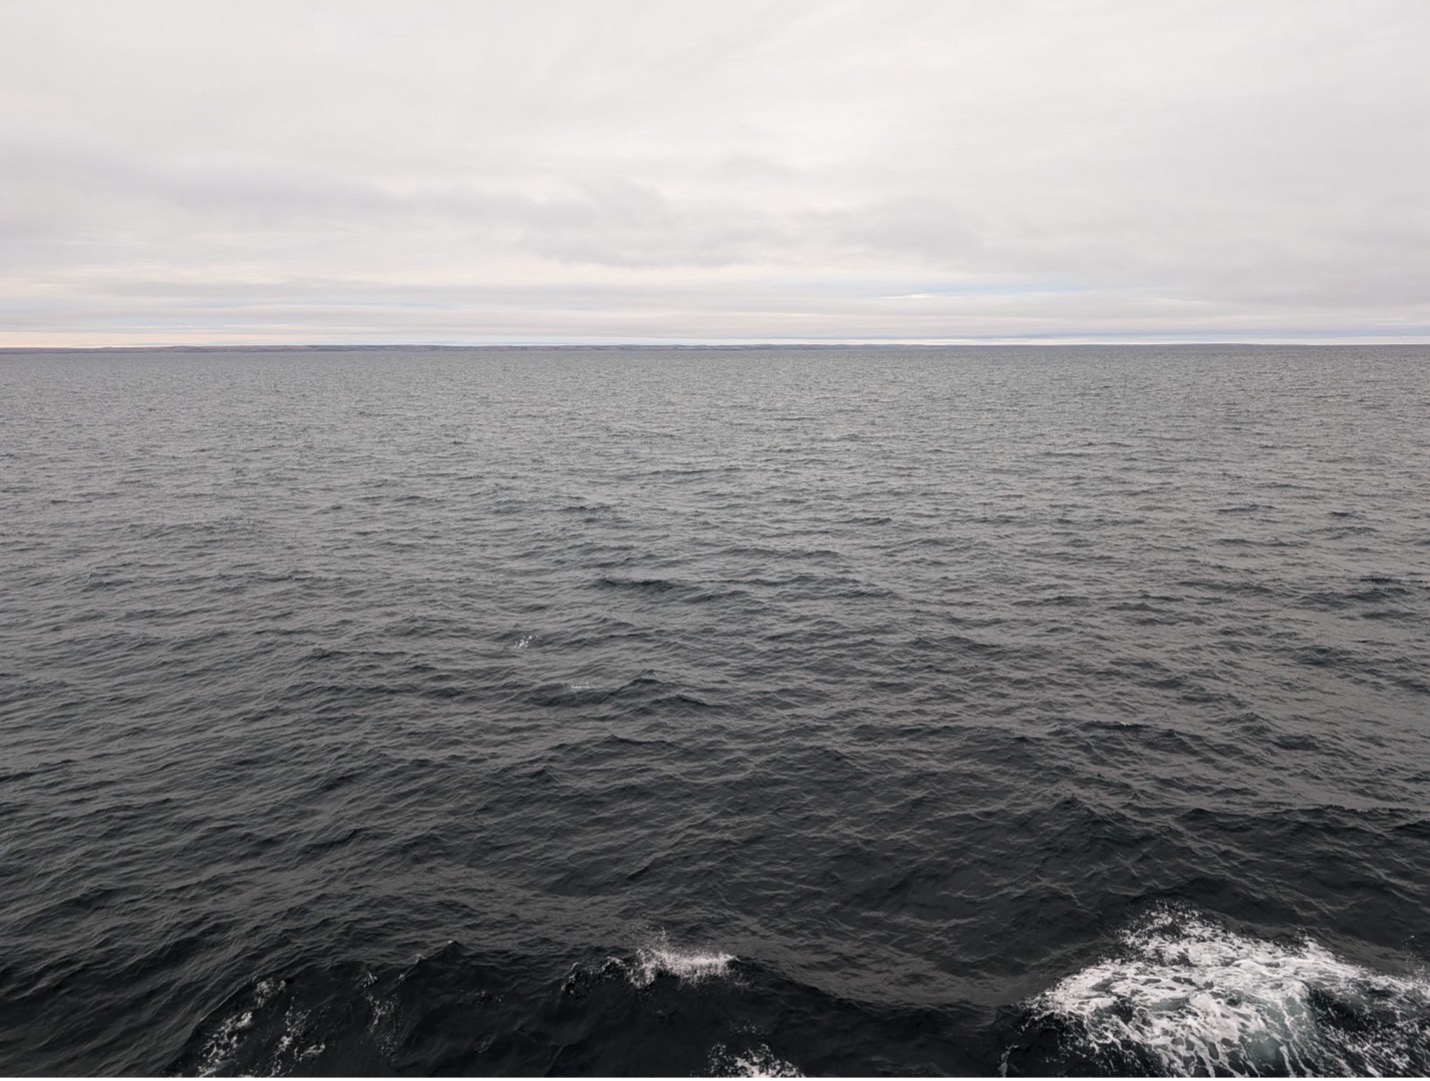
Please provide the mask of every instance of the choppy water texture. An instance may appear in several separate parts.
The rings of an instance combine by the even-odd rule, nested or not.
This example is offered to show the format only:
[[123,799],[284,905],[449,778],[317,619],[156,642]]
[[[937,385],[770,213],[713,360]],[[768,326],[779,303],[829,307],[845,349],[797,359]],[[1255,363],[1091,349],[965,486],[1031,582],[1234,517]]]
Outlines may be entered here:
[[483,1073],[1430,1072],[1430,349],[1200,348],[185,353],[0,356],[0,1071],[13,1072]]

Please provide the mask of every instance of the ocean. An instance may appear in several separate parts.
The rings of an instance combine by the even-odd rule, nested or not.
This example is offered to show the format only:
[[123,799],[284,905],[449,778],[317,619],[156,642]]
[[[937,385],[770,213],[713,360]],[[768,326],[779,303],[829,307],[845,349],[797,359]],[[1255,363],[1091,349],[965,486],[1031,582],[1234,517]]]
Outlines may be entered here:
[[5,1074],[1425,1074],[1430,1065],[1430,347],[1052,346],[1036,348],[262,350],[8,354],[0,357],[0,1069]]

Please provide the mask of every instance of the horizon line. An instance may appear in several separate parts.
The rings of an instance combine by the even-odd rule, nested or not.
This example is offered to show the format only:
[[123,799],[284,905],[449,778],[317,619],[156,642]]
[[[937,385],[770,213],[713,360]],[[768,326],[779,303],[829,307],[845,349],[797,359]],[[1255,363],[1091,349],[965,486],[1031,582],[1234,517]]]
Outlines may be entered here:
[[1398,336],[1374,335],[1325,338],[1022,338],[932,340],[848,339],[814,340],[677,340],[665,342],[646,339],[594,341],[555,341],[525,340],[463,343],[443,342],[306,342],[205,344],[195,343],[84,345],[0,345],[0,355],[47,353],[218,352],[325,352],[391,350],[461,351],[484,350],[548,350],[593,351],[624,349],[653,350],[860,349],[1021,348],[1052,347],[1141,347],[1265,346],[1314,347],[1397,345],[1417,346],[1430,345],[1430,335]]

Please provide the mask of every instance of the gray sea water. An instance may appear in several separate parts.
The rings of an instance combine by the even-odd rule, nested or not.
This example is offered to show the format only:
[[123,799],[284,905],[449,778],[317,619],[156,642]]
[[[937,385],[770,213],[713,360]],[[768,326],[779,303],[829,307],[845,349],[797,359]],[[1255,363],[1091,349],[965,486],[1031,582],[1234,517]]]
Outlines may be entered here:
[[185,352],[0,355],[0,1071],[8,1073],[1427,1073],[1430,1060],[1430,348],[1230,347]]

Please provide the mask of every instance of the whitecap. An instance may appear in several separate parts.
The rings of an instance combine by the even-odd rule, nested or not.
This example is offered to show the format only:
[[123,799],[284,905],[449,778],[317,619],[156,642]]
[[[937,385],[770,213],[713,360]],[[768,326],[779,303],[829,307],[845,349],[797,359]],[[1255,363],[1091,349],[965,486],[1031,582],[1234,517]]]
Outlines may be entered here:
[[672,976],[683,982],[697,982],[725,977],[728,973],[730,964],[737,958],[731,954],[698,949],[677,948],[663,938],[657,942],[638,949],[634,964],[626,966],[630,982],[638,987],[647,987],[660,975]]
[[1034,1020],[1058,1019],[1086,1053],[1113,1064],[1143,1060],[1172,1074],[1401,1074],[1423,1072],[1430,1064],[1430,979],[1384,974],[1341,959],[1311,939],[1285,944],[1239,934],[1194,913],[1165,908],[1122,934],[1119,954],[1072,974],[1028,1004]]

